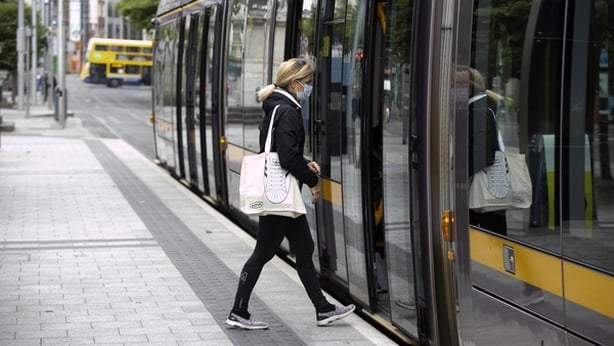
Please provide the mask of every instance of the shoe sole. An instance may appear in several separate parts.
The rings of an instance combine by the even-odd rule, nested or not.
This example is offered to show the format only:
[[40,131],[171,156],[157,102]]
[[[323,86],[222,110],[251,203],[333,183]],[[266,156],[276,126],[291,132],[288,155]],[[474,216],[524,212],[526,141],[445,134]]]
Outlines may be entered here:
[[395,305],[401,308],[408,310],[415,310],[415,305],[406,304],[398,301],[395,301]]
[[247,330],[260,330],[267,329],[269,328],[268,324],[267,326],[248,326],[236,321],[233,321],[229,319],[225,320],[225,324],[229,326],[229,327],[242,329]]
[[355,309],[355,307],[350,310],[342,314],[329,317],[323,320],[317,321],[317,325],[320,326],[325,326],[333,322],[343,318],[351,314]]

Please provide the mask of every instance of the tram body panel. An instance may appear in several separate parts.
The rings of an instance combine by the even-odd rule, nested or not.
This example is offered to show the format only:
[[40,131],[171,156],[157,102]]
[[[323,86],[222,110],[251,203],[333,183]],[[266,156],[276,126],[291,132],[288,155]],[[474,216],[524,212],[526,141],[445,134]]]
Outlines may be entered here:
[[[518,152],[525,155],[533,183],[533,203],[531,208],[505,211],[506,229],[484,227],[491,232],[475,229],[470,231],[470,246],[473,263],[472,282],[477,292],[490,294],[505,304],[552,323],[549,327],[553,331],[559,328],[565,332],[564,345],[581,339],[585,343],[607,344],[614,336],[611,328],[613,308],[604,296],[594,299],[598,293],[613,289],[612,262],[603,260],[614,244],[606,235],[612,232],[611,213],[594,213],[612,207],[601,195],[613,186],[595,159],[610,149],[597,146],[595,121],[598,117],[599,99],[608,89],[605,75],[599,80],[600,51],[608,50],[610,28],[599,23],[611,21],[611,15],[599,1],[544,1],[520,2],[515,8],[484,1],[475,1],[471,49],[465,64],[479,70],[487,87],[502,95],[495,114],[506,151]],[[507,324],[520,335],[528,331],[512,319]],[[542,333],[535,327],[534,340],[543,340]],[[594,189],[597,184],[606,190]],[[478,305],[474,300],[474,311]]]

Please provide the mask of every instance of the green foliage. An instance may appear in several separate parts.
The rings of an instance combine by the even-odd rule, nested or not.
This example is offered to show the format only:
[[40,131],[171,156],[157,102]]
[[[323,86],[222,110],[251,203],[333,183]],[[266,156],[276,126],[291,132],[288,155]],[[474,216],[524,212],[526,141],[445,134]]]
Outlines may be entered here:
[[0,45],[2,48],[2,52],[0,55],[0,70],[7,70],[12,71],[16,70],[17,64],[17,55],[16,38],[17,24],[18,4],[18,0],[11,0],[0,3],[0,18],[4,18],[0,23]]
[[147,29],[151,28],[151,20],[155,17],[159,1],[160,0],[121,0],[116,5],[117,10],[121,16],[126,17],[131,24],[138,29]]
[[[2,47],[2,52],[0,55],[0,70],[16,71],[17,67],[17,44],[16,36],[18,25],[18,0],[6,0],[0,2],[0,26],[0,47]],[[24,26],[31,26],[31,8],[27,4],[24,8]],[[39,25],[37,29],[38,38],[42,37],[45,31],[43,27]],[[39,51],[43,48],[39,45],[38,45]],[[36,21],[40,24],[40,19]]]

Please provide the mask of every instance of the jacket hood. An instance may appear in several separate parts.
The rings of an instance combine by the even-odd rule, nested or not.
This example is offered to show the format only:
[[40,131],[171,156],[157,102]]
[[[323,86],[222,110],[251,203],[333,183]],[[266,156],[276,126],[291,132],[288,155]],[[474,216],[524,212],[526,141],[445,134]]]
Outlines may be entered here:
[[269,114],[276,105],[286,104],[299,110],[303,107],[292,97],[292,95],[285,90],[281,88],[277,87],[274,91],[268,98],[263,101],[263,105],[262,107],[265,113],[265,114]]

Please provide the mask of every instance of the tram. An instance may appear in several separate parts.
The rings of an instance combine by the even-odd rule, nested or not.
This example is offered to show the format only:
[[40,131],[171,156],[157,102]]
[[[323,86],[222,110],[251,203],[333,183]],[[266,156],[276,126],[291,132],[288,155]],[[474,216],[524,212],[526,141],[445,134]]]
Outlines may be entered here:
[[[161,0],[154,23],[156,31],[152,82],[155,158],[172,176],[255,235],[257,220],[240,213],[238,190],[242,157],[258,152],[258,127],[263,115],[255,94],[260,87],[271,83],[280,63],[293,56],[315,61],[314,92],[302,109],[308,144],[305,156],[320,163],[324,198],[313,206],[308,191],[303,191],[317,251],[314,256],[323,286],[341,301],[357,303],[360,313],[404,344],[441,345],[607,345],[614,339],[614,244],[613,115],[607,101],[614,95],[614,64],[608,64],[614,48],[614,0],[596,0]],[[496,210],[497,222],[474,222],[475,210],[469,210],[469,191],[475,176],[468,165],[476,137],[471,134],[469,103],[475,92],[473,70],[478,72],[485,88],[498,96],[491,101],[501,151],[523,154],[531,175],[531,207]],[[293,250],[284,242],[284,251],[290,259]]]

